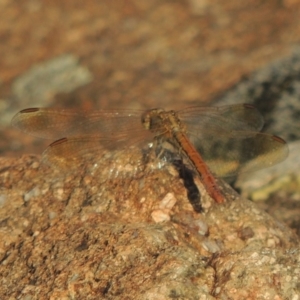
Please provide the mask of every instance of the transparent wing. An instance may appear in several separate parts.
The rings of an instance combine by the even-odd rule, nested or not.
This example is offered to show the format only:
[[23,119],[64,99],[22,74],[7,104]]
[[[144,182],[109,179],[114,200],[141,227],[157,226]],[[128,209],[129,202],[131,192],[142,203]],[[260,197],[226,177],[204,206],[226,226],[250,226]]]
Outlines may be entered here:
[[241,171],[249,172],[258,170],[275,164],[285,159],[288,154],[288,148],[286,142],[278,137],[258,132],[262,129],[264,123],[263,118],[259,111],[253,106],[249,104],[239,104],[219,107],[195,107],[185,109],[179,112],[180,118],[187,128],[187,136],[194,145],[210,168],[213,173],[219,176],[231,176],[235,175]]
[[259,111],[253,106],[249,104],[236,104],[238,105],[233,105],[217,107],[193,107],[182,110],[178,113],[180,118],[187,127],[187,131],[195,133],[200,138],[202,133],[206,135],[209,134],[214,134],[226,136],[230,136],[232,130],[259,131],[262,129],[264,122],[263,118]]
[[109,110],[97,111],[89,113],[77,111],[62,110],[47,108],[30,108],[21,111],[13,117],[12,122],[13,126],[24,132],[37,137],[49,139],[59,139],[65,137],[70,137],[86,135],[94,136],[97,135],[105,138],[114,139],[116,134],[124,137],[125,135],[130,136],[139,135],[143,132],[145,132],[141,122],[141,111],[123,110]]
[[[145,138],[142,136],[136,136],[130,140],[114,139],[115,140],[99,138],[98,136],[91,137],[79,136],[80,137],[63,138],[56,141],[49,145],[43,154],[43,161],[59,167],[62,169],[69,170],[77,168],[80,164],[89,164],[105,162],[105,158],[109,157],[113,150],[118,149],[123,150],[124,153],[128,153],[127,158],[132,151],[129,147],[134,146],[141,146],[145,146]],[[128,146],[124,150],[124,143]]]
[[31,108],[19,112],[12,120],[12,125],[22,131],[37,137],[53,139],[58,139],[47,148],[43,154],[43,160],[64,169],[76,168],[76,165],[80,164],[90,159],[94,156],[101,160],[101,154],[111,150],[126,148],[132,146],[145,146],[153,140],[153,133],[145,129],[141,122],[141,111],[122,110],[118,111],[114,110],[96,111],[91,113],[45,108]]
[[243,131],[232,131],[230,136],[218,135],[202,134],[200,140],[197,134],[189,133],[188,136],[190,140],[195,146],[207,165],[214,174],[222,177],[233,176],[241,172],[250,172],[259,170],[273,165],[285,159],[288,155],[288,147],[285,141],[276,136],[257,132]]
[[[205,161],[216,175],[231,176],[239,172],[244,165],[247,170],[252,171],[272,165],[284,159],[288,153],[288,149],[286,143],[278,137],[256,132],[262,129],[263,119],[259,112],[251,105],[245,104],[218,107],[197,107],[185,109],[178,113],[181,120],[186,126],[188,138],[195,146]],[[144,129],[141,120],[142,111],[120,110],[108,110],[89,113],[55,109],[31,108],[20,112],[12,119],[12,125],[25,132],[38,137],[45,138],[60,139],[50,145],[44,153],[44,159],[61,165],[97,152],[101,153],[104,149],[109,150],[135,145],[145,145],[153,140],[154,133]],[[156,129],[159,133],[165,131],[162,124],[161,131],[158,124]]]

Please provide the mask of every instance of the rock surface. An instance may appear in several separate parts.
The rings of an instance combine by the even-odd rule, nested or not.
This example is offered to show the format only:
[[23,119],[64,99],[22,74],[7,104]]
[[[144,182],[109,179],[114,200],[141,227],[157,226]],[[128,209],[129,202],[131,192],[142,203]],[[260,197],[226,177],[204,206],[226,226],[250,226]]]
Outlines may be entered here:
[[[127,173],[131,162],[122,157],[123,164],[127,161],[127,170],[119,170],[119,176],[108,176],[113,156],[107,161],[109,167],[105,170],[105,163],[91,170],[83,168],[62,176],[60,171],[41,165],[38,157],[24,156],[18,160],[0,159],[1,202],[0,219],[1,228],[0,251],[1,257],[0,274],[0,294],[2,299],[44,299],[170,299],[174,298],[187,299],[296,299],[299,294],[300,260],[299,239],[291,230],[256,207],[254,203],[241,198],[227,186],[222,186],[228,202],[223,205],[217,204],[208,196],[197,177],[195,181],[201,195],[203,214],[196,213],[186,196],[187,192],[174,167],[167,165],[157,168],[154,162],[149,161],[144,167],[137,168],[131,178]],[[135,154],[136,161],[141,161],[143,156],[137,150]],[[118,157],[123,153],[115,152]]]

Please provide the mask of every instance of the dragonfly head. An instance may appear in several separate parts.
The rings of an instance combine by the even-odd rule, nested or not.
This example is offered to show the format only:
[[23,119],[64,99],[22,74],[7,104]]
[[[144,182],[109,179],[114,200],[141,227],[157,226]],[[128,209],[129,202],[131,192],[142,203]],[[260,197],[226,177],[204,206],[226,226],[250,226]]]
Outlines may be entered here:
[[156,109],[151,109],[144,112],[141,117],[141,121],[144,128],[148,130],[155,131],[161,127],[161,113],[165,111],[164,110],[159,108],[154,108]]

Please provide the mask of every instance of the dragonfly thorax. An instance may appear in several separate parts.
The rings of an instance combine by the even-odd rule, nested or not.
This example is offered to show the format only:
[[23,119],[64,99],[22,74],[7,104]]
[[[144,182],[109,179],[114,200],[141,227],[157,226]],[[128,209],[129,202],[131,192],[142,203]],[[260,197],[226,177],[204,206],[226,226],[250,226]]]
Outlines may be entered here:
[[165,135],[165,137],[169,137],[173,136],[177,132],[185,132],[186,130],[185,126],[181,122],[176,112],[172,110],[171,111],[167,111],[157,108],[159,109],[152,109],[145,112],[142,116],[142,123],[145,128],[153,132],[157,135]]

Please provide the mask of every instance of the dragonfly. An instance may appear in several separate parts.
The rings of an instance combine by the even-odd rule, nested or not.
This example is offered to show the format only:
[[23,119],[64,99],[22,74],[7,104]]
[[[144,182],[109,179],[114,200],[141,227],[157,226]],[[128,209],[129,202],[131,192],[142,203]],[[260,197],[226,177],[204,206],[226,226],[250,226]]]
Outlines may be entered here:
[[250,172],[271,166],[284,160],[288,155],[288,147],[286,142],[278,136],[261,132],[264,122],[263,118],[259,111],[251,104],[238,104],[215,107],[211,106],[199,106],[186,108],[178,111],[172,110],[168,111],[156,108],[144,111],[136,110],[98,110],[87,112],[50,108],[30,108],[22,110],[13,117],[12,122],[13,126],[24,132],[40,138],[57,139],[43,152],[43,158],[48,161],[58,160],[64,164],[69,158],[78,157],[83,158],[88,153],[107,150],[123,149],[133,145],[140,147],[161,144],[165,142],[171,144],[179,156],[199,175],[208,194],[218,203],[225,203],[225,198],[216,180],[218,176],[222,177],[233,176],[242,171]]

